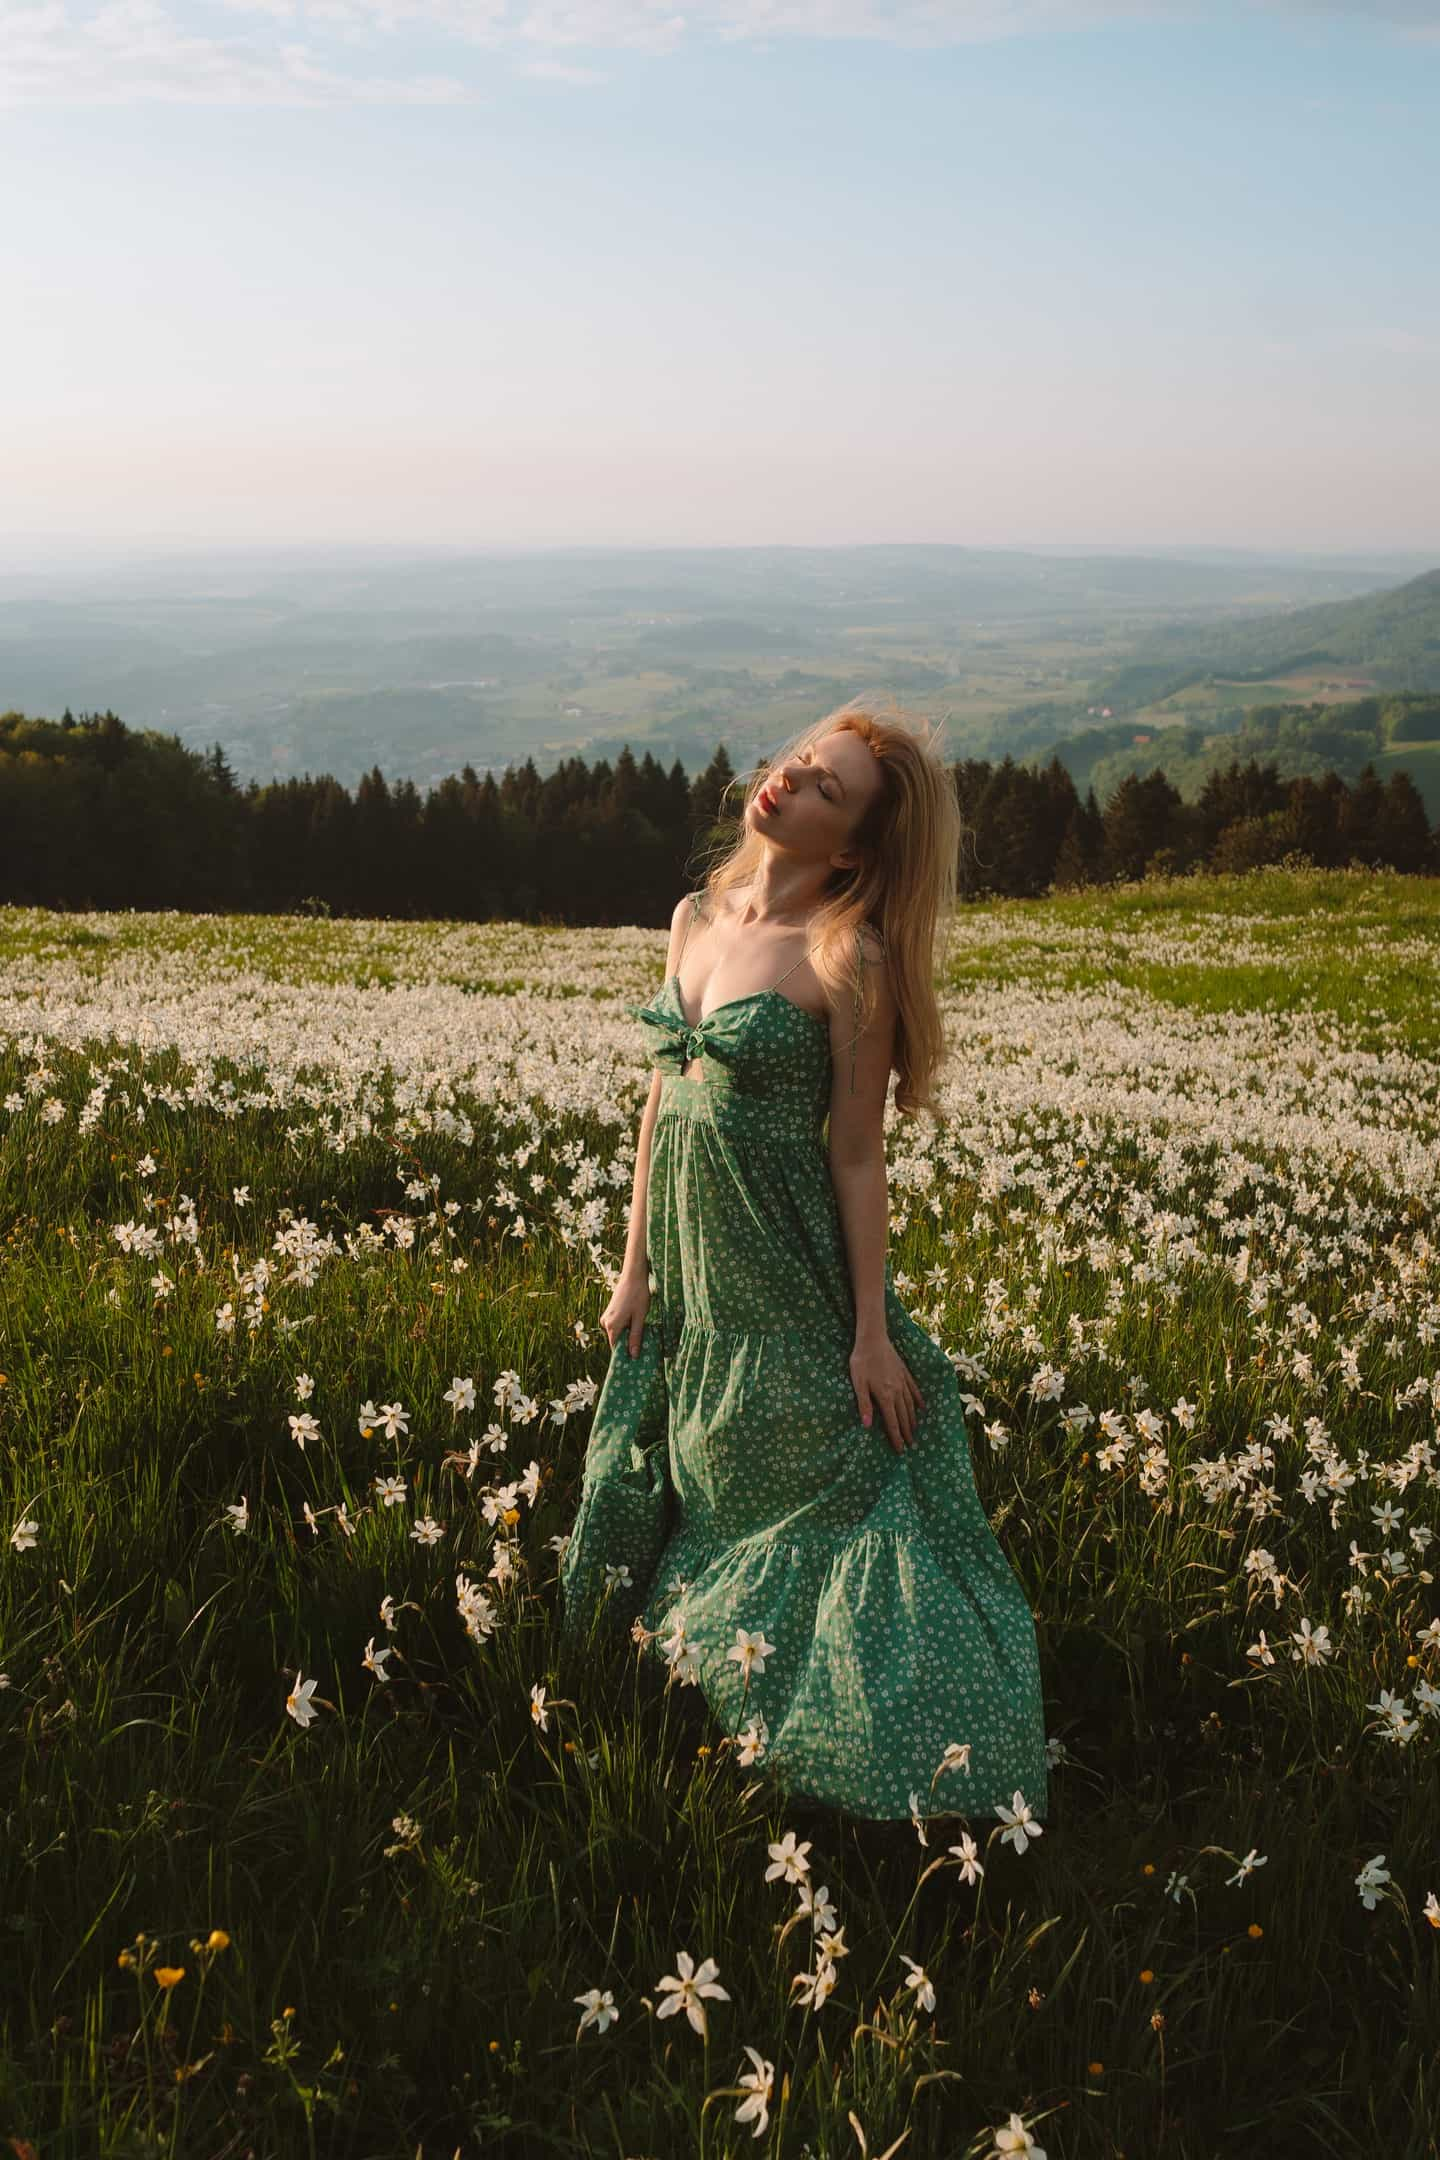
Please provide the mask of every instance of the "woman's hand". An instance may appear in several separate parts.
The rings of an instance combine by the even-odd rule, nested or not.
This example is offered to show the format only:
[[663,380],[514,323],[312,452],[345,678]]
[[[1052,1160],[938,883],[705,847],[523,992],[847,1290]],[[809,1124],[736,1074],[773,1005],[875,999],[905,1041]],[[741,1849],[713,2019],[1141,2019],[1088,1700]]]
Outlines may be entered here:
[[622,1334],[629,1330],[629,1356],[638,1356],[641,1347],[645,1321],[651,1297],[647,1266],[636,1270],[621,1272],[610,1300],[600,1318],[600,1325],[612,1350]]
[[857,1338],[849,1360],[849,1368],[863,1422],[868,1428],[872,1421],[874,1407],[878,1404],[891,1445],[899,1452],[913,1443],[915,1422],[925,1406],[921,1389],[887,1336]]

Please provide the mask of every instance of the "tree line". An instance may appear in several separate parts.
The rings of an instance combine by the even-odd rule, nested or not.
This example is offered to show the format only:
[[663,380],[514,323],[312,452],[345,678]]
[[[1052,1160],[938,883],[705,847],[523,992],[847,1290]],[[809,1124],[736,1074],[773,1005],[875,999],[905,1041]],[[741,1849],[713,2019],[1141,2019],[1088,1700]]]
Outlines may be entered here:
[[[567,758],[542,777],[532,759],[480,777],[470,764],[422,793],[407,778],[388,783],[377,764],[351,791],[327,775],[238,784],[219,743],[203,754],[156,730],[130,731],[115,713],[66,714],[58,721],[0,713],[0,901],[68,909],[147,909],[661,926],[739,803],[734,770],[723,743],[698,776],[623,749],[614,761]],[[1026,896],[1153,875],[1234,871],[1291,858],[1330,868],[1353,863],[1440,874],[1440,839],[1408,774],[1280,778],[1275,763],[1233,761],[1187,803],[1161,770],[1123,779],[1101,807],[1091,787],[1082,798],[1058,756],[1038,771],[1006,757],[962,760],[952,767],[967,828],[959,871],[963,896]]]

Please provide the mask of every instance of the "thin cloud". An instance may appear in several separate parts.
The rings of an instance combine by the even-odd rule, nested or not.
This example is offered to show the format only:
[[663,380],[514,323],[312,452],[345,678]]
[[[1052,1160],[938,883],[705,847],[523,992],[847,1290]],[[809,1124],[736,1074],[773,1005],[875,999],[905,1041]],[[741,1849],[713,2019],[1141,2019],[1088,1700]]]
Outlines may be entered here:
[[[385,42],[412,27],[454,42],[457,66],[480,50],[509,61],[522,74],[580,88],[605,82],[609,76],[577,55],[637,51],[661,57],[700,37],[770,47],[778,40],[866,40],[908,47],[950,46],[1134,24],[1215,20],[1204,0],[699,0],[679,11],[668,0],[222,0],[204,7],[191,0],[0,0],[0,104],[125,105],[146,101],[280,105],[476,103],[489,101],[486,89],[461,76],[346,65],[361,51],[378,58]],[[1440,41],[1440,0],[1240,0],[1242,11],[1297,21],[1347,18],[1421,42]]]
[[1381,25],[1398,28],[1423,40],[1440,36],[1440,0],[1260,0],[1260,4],[1272,11],[1303,17],[1351,19],[1370,25]]
[[314,55],[309,44],[288,37],[266,38],[250,30],[231,38],[195,34],[153,0],[112,0],[78,18],[59,0],[19,7],[0,0],[0,105],[129,105],[141,102],[242,105],[424,104],[474,102],[484,94],[459,79],[433,75],[398,76],[343,71]]
[[517,62],[517,72],[542,79],[582,85],[588,85],[612,79],[606,71],[552,59],[538,58]]

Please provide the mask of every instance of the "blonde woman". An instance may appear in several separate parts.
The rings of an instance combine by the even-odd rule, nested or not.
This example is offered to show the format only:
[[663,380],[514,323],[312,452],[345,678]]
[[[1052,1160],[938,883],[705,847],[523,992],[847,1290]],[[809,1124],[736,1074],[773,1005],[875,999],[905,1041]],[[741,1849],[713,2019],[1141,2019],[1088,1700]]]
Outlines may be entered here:
[[898,1114],[936,1110],[932,1085],[946,1048],[934,985],[936,930],[953,912],[962,824],[951,775],[929,740],[859,700],[803,730],[746,788],[739,837],[673,915],[664,986],[649,1006],[625,1008],[644,1026],[656,1067],[640,1126],[625,1262],[601,1321],[611,1349],[560,1579],[567,1631],[618,1622],[683,1680],[699,1683],[720,1721],[790,1792],[868,1819],[1010,1810],[1017,1790],[1038,1823],[1048,1802],[1042,1694],[1032,1611],[977,1497],[956,1371],[899,1300],[890,1274],[884,1119],[892,1070]]

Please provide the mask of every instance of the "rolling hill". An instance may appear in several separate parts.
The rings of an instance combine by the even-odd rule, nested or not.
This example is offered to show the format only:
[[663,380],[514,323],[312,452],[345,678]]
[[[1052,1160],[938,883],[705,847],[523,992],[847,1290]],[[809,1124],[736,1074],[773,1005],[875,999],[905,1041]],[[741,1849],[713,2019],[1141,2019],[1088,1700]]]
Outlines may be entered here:
[[1212,677],[1270,682],[1293,671],[1323,665],[1361,671],[1375,690],[1418,691],[1440,688],[1440,572],[1437,568],[1388,591],[1289,610],[1256,620],[1219,621],[1200,627],[1183,623],[1156,628],[1137,648],[1134,656],[1095,687],[1096,701],[1116,707],[1139,707]]

